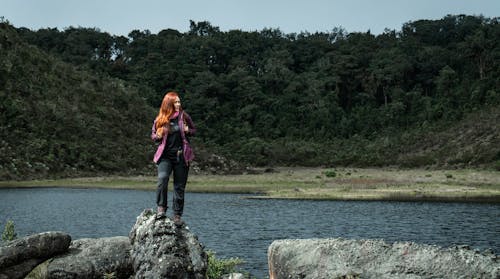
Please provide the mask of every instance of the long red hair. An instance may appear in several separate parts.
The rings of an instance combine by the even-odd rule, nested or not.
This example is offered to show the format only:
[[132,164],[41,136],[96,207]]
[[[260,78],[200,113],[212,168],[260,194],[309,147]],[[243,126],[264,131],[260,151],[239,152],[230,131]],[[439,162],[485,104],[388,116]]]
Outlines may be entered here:
[[[170,117],[175,111],[174,102],[178,96],[178,93],[174,92],[168,92],[164,97],[162,103],[160,107],[159,112],[156,118],[156,129],[162,127],[169,122]],[[182,111],[182,108],[179,110]]]

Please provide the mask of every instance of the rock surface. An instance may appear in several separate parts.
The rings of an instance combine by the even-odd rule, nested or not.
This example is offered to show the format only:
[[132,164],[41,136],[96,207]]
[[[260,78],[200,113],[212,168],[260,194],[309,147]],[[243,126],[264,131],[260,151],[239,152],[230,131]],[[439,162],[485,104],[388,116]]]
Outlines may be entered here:
[[135,273],[135,278],[181,278],[185,279],[192,278],[206,278],[207,262],[207,256],[202,246],[198,241],[196,236],[190,232],[186,225],[177,226],[168,218],[156,220],[154,212],[148,208],[138,217],[136,222],[129,235],[130,240],[132,247],[132,252],[131,256]]
[[65,252],[68,248],[71,242],[71,236],[62,232],[45,232],[28,236],[9,242],[4,246],[0,246],[0,278],[7,278],[11,279],[16,278],[23,278],[36,266],[40,263],[50,258],[55,255]]
[[97,238],[84,238],[73,241],[67,252],[52,259],[48,264],[46,273],[49,278],[103,278],[105,274],[114,274],[114,278],[128,278],[133,274],[133,270],[130,255],[131,246],[128,237],[124,236],[115,236],[117,237]]
[[500,278],[500,264],[497,256],[491,253],[482,253],[463,247],[442,248],[431,245],[417,244],[409,242],[397,242],[393,244],[388,244],[381,240],[350,240],[338,238],[332,239],[276,240],[269,246],[268,253],[270,279],[295,278],[400,278]]

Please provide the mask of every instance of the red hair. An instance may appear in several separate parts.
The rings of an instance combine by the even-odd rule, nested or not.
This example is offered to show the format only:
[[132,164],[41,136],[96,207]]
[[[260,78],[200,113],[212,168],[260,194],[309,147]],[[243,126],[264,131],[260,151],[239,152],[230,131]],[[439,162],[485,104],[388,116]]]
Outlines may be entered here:
[[[178,93],[174,92],[168,92],[164,97],[162,103],[160,107],[159,112],[156,118],[156,129],[157,129],[164,126],[165,124],[169,122],[170,117],[175,111],[174,102],[177,97],[178,97]],[[182,111],[182,108],[179,110]]]

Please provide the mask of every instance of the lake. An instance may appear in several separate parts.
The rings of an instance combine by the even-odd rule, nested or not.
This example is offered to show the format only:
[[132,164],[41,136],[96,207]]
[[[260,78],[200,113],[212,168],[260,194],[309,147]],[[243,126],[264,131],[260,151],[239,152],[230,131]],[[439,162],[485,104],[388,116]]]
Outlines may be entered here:
[[[491,248],[497,255],[500,250],[500,204],[398,202],[267,200],[245,199],[245,195],[233,194],[208,194],[186,193],[184,219],[192,232],[196,234],[207,249],[213,250],[219,258],[240,257],[246,262],[241,268],[258,278],[268,277],[267,260],[267,249],[273,240],[289,238],[328,238],[333,237],[356,238],[379,238],[388,242],[407,241],[445,246],[456,245],[467,245],[480,250]],[[54,230],[67,232],[75,239],[89,237],[127,236],[137,217],[145,208],[155,208],[155,191],[94,189],[47,188],[31,188],[27,189],[0,189],[0,221],[2,231],[6,220],[10,219],[14,221],[18,236]]]

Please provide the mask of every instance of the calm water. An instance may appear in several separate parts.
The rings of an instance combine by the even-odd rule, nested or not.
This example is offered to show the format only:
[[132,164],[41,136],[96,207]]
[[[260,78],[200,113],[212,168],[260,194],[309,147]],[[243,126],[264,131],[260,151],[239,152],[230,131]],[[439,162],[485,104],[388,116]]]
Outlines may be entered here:
[[[478,249],[492,248],[497,255],[500,251],[500,205],[486,204],[396,202],[356,202],[322,201],[257,200],[243,199],[243,195],[223,194],[201,194],[187,193],[184,218],[190,228],[207,248],[216,252],[219,258],[240,257],[247,262],[242,268],[258,278],[267,277],[267,248],[273,240],[287,238],[339,237],[354,238],[382,238],[389,242],[398,241],[408,241],[445,246],[457,244],[466,244]],[[54,230],[67,232],[75,239],[86,237],[101,237],[121,235],[127,236],[137,217],[143,209],[154,207],[155,192],[122,190],[73,189],[39,188],[37,189],[0,189],[0,223],[2,230],[6,220],[10,219],[14,221],[19,236],[46,231]]]

